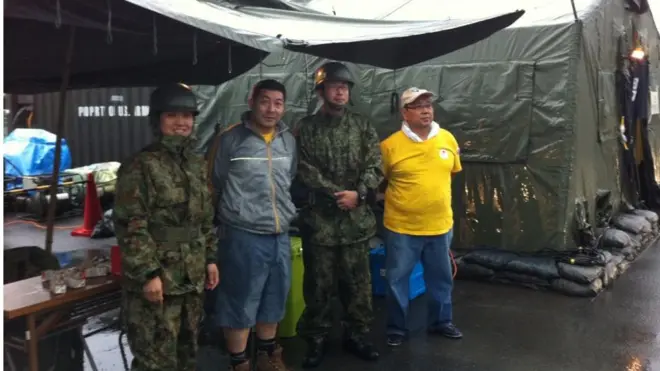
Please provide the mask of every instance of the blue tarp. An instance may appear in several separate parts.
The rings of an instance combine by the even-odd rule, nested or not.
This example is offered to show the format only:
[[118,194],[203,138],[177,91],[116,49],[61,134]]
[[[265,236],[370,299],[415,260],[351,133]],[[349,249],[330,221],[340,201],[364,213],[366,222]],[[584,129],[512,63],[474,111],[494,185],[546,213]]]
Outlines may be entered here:
[[[3,145],[5,165],[4,174],[8,176],[20,177],[52,174],[54,169],[54,163],[56,139],[56,135],[42,129],[24,129],[20,128],[13,131],[5,137]],[[65,139],[62,139],[62,146],[60,172],[71,168],[72,162],[70,151]]]

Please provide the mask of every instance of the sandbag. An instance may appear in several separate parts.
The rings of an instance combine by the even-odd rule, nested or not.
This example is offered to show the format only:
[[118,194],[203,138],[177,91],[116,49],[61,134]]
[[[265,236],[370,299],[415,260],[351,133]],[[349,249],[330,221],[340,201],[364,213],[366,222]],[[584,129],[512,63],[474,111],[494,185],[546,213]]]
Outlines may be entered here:
[[598,253],[601,255],[603,264],[602,264],[603,266],[610,262],[613,258],[613,254],[611,252],[604,250],[602,250]]
[[620,253],[613,254],[613,256],[611,262],[612,263],[616,265],[620,264],[625,258],[625,256],[619,252]]
[[555,279],[560,277],[557,267],[556,262],[554,258],[540,257],[517,257],[507,264],[505,270],[511,272],[538,277],[546,280]]
[[626,247],[631,246],[633,243],[630,236],[626,232],[613,228],[606,228],[601,238],[601,243],[603,248],[611,248],[622,249]]
[[489,250],[475,250],[464,256],[464,260],[469,263],[475,263],[491,269],[498,270],[505,269],[507,264],[518,257],[516,254],[503,251]]
[[634,249],[638,249],[642,247],[643,243],[642,237],[641,235],[637,235],[626,231],[623,232],[629,235],[628,236],[632,239],[631,240],[632,243],[630,247],[632,247]]
[[591,284],[582,284],[576,283],[562,278],[551,281],[551,287],[552,289],[572,296],[593,297],[597,295],[603,288],[602,281],[599,279],[594,280]]
[[469,263],[461,259],[461,261],[457,261],[457,265],[458,269],[457,277],[462,278],[487,278],[492,277],[495,273],[493,270],[480,265],[475,263]]
[[533,275],[523,274],[510,271],[502,271],[497,274],[496,278],[499,280],[506,280],[513,283],[536,289],[541,288],[548,288],[550,285],[550,281],[543,279]]
[[619,264],[617,266],[618,270],[620,275],[626,272],[630,266],[630,261],[628,260],[624,260]]
[[621,252],[625,257],[626,260],[631,261],[637,256],[637,252],[635,248],[633,247],[627,247],[623,249],[622,248]]
[[114,224],[112,219],[113,215],[113,210],[111,209],[104,213],[103,218],[96,224],[90,237],[94,239],[100,239],[114,237],[115,233]]
[[559,262],[557,265],[560,276],[564,279],[570,280],[570,281],[582,284],[589,284],[602,276],[604,268],[599,266],[581,266]]
[[617,277],[618,275],[618,270],[616,265],[612,261],[605,266],[603,274],[601,278],[603,282],[603,286],[605,287],[609,287]]
[[606,250],[600,249],[598,249],[598,252],[592,253],[589,254],[594,261],[593,265],[598,265],[602,267],[603,267],[612,260],[612,253]]
[[659,220],[659,218],[658,214],[654,212],[649,210],[636,209],[632,211],[632,214],[644,217],[649,223],[653,224],[657,224]]
[[619,229],[638,235],[644,233],[648,233],[652,232],[652,227],[648,220],[644,217],[639,215],[629,214],[620,214],[615,216],[612,220],[613,224]]

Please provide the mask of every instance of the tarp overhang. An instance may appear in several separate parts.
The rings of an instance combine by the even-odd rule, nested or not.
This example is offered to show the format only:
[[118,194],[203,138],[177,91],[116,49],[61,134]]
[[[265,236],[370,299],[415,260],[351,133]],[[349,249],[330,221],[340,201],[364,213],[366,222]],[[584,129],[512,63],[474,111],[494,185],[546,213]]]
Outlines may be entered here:
[[[283,9],[295,9],[338,16],[355,18],[414,21],[454,19],[480,19],[499,14],[504,11],[516,9],[525,9],[525,14],[508,28],[530,27],[534,28],[545,25],[555,25],[575,22],[575,14],[580,19],[593,12],[601,4],[601,0],[502,0],[498,1],[488,0],[453,1],[423,0],[265,0],[239,0],[243,2],[249,1],[251,5],[271,7],[277,7]],[[232,2],[238,0],[212,0],[216,1]],[[624,0],[614,0],[620,2]],[[272,5],[263,5],[267,3]]]
[[476,20],[406,21],[374,20],[338,17],[329,15],[258,7],[232,7],[225,3],[216,3],[207,1],[126,0],[158,13],[176,19],[209,32],[253,47],[271,52],[279,51],[283,48],[320,57],[392,69],[407,67],[451,52],[477,42],[510,25],[525,13],[521,10],[492,16]]
[[4,93],[34,93],[56,91],[60,88],[69,35],[69,25],[76,26],[75,45],[71,68],[70,89],[93,88],[115,86],[153,86],[168,81],[194,84],[217,85],[240,75],[256,65],[269,54],[263,51],[199,29],[171,18],[162,16],[126,1],[84,0],[6,0],[4,7],[4,29],[6,37],[4,47]]

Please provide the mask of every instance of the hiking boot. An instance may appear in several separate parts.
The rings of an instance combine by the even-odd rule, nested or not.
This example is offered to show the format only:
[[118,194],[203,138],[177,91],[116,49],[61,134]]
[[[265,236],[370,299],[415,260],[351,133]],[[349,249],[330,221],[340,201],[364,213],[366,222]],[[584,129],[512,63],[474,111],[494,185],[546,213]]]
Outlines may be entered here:
[[307,345],[307,349],[302,365],[303,368],[314,368],[318,367],[321,363],[327,351],[326,342],[325,338],[321,337],[316,337],[308,340]]
[[357,357],[366,361],[375,361],[379,358],[380,354],[379,353],[372,344],[363,339],[349,338],[344,340],[344,347],[345,351],[349,352]]
[[267,354],[269,353],[263,351],[259,351],[257,355],[256,371],[291,371],[291,369],[286,366],[282,358],[282,354],[283,350],[281,346],[277,345],[275,349],[272,354]]
[[444,325],[434,326],[429,327],[428,333],[432,334],[439,335],[446,337],[450,339],[461,339],[463,336],[462,332],[452,323],[449,323]]
[[247,361],[242,363],[236,366],[229,366],[229,371],[251,371],[251,365],[249,360]]

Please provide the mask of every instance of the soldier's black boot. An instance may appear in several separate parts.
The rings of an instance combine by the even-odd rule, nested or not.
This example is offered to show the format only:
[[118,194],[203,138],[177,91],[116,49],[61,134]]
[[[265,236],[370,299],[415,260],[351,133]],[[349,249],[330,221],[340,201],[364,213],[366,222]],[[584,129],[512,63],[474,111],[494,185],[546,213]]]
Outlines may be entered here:
[[319,366],[322,362],[327,350],[327,342],[325,337],[315,337],[308,340],[307,345],[307,351],[303,360],[302,367],[305,368],[314,368]]
[[376,349],[373,344],[367,341],[362,337],[346,337],[344,340],[344,349],[348,352],[366,361],[377,361],[380,355]]

